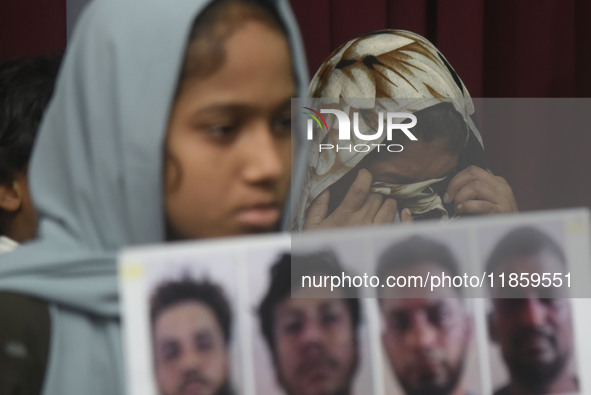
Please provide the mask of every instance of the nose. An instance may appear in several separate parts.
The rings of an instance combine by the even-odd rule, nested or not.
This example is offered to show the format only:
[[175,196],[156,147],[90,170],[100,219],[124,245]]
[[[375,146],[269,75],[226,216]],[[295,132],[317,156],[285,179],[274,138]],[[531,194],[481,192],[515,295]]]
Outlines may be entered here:
[[418,312],[413,318],[413,324],[408,334],[410,342],[412,347],[416,349],[427,349],[431,347],[435,340],[437,335],[436,330],[433,326],[429,321],[427,316],[425,312]]
[[300,338],[302,344],[307,345],[320,343],[323,337],[323,333],[322,329],[319,324],[319,323],[312,320],[308,320],[305,324],[302,330]]
[[280,179],[288,169],[285,168],[285,160],[292,160],[289,158],[283,158],[284,152],[279,148],[286,147],[288,155],[290,151],[290,139],[283,136],[276,136],[272,131],[269,125],[263,121],[254,123],[244,142],[242,154],[244,158],[243,167],[243,175],[246,181],[250,183],[262,183],[275,182]]
[[529,298],[523,300],[523,308],[519,313],[524,324],[532,326],[543,325],[545,320],[546,314],[546,309],[542,302],[536,298]]
[[180,360],[181,370],[185,371],[192,370],[199,370],[203,362],[203,359],[199,353],[195,351],[184,352],[181,362]]

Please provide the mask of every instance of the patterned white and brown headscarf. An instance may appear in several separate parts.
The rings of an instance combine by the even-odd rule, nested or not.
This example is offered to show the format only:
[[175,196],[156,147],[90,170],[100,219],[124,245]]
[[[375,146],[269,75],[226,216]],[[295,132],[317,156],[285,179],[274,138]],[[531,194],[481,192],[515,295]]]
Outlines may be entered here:
[[[371,108],[394,112],[416,112],[443,102],[450,102],[461,115],[468,127],[465,151],[473,151],[466,157],[479,157],[476,162],[482,162],[483,146],[481,136],[472,119],[474,108],[470,95],[461,80],[437,48],[426,39],[414,33],[401,30],[382,30],[353,39],[335,50],[317,71],[310,85],[309,96],[313,98],[322,98],[324,103],[330,99],[342,110],[351,112]],[[313,200],[356,166],[369,152],[323,150],[319,152],[313,148],[308,159],[308,171],[300,207],[295,219],[294,228],[302,230],[306,212]],[[315,134],[311,147],[318,147],[320,143],[338,144],[338,133],[328,125],[328,131]],[[431,200],[429,204],[421,203],[424,207],[439,207],[441,202]],[[351,136],[351,145],[368,143]],[[386,136],[382,135],[382,139],[372,143],[381,143]]]

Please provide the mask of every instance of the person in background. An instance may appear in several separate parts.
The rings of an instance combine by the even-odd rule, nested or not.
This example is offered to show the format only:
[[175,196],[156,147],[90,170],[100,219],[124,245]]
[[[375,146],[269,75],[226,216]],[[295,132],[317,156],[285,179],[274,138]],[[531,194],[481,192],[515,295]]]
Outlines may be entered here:
[[43,395],[83,394],[92,395],[121,395],[125,392],[119,298],[116,263],[118,251],[128,246],[184,239],[198,239],[276,231],[279,225],[290,184],[291,157],[290,98],[303,94],[307,79],[304,54],[288,1],[226,0],[178,0],[172,4],[158,0],[94,0],[87,5],[78,21],[62,65],[52,101],[44,117],[30,165],[29,178],[39,222],[37,241],[0,257],[0,289],[38,297],[49,304],[51,321],[50,353],[42,388]]
[[[40,121],[52,94],[61,59],[59,55],[28,58],[17,58],[0,61],[0,255],[13,251],[21,243],[29,241],[36,236],[37,228],[36,216],[28,187],[28,170],[30,158]],[[48,353],[50,319],[47,304],[34,297],[8,292],[0,292],[0,394],[36,394],[40,392]]]
[[40,121],[52,94],[61,58],[60,56],[42,56],[44,57],[10,59],[0,62],[0,254],[14,249],[18,244],[34,238],[36,234],[36,217],[29,191],[27,176],[29,162]]
[[[303,198],[291,227],[299,230],[412,221],[417,219],[448,218],[465,215],[516,212],[517,205],[510,186],[503,178],[495,176],[486,170],[482,137],[473,120],[474,106],[468,91],[455,71],[433,44],[417,34],[401,30],[383,30],[358,37],[337,48],[319,68],[310,84],[309,96],[335,104],[353,120],[355,112],[359,113],[359,129],[370,135],[378,128],[376,112],[397,112],[412,113],[417,119],[416,126],[410,129],[417,140],[412,142],[402,133],[393,133],[392,140],[385,141],[386,132],[370,142],[351,135],[351,141],[339,141],[336,125],[330,123],[327,130],[319,131],[313,137]],[[344,145],[366,144],[370,149],[319,150],[319,144]],[[404,149],[397,153],[375,148],[380,144],[399,144]]]

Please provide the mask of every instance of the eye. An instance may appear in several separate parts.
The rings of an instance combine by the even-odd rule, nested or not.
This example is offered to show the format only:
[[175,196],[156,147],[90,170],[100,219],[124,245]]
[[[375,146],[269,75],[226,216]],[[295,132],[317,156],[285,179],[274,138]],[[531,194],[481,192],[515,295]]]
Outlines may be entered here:
[[277,115],[273,118],[271,127],[274,134],[290,136],[291,134],[291,121],[292,123],[291,111],[283,112]]
[[206,133],[212,137],[216,139],[224,140],[225,139],[230,139],[236,135],[240,127],[239,123],[229,123],[225,124],[215,124],[204,127]]
[[411,325],[411,320],[409,314],[405,312],[394,312],[391,316],[389,327],[394,330],[400,332],[405,332],[409,330]]
[[428,321],[434,326],[438,328],[442,328],[446,326],[450,323],[451,319],[450,315],[450,311],[441,305],[437,305],[428,307],[426,312]]
[[340,315],[336,312],[331,311],[327,311],[327,312],[322,313],[321,320],[323,326],[326,327],[330,327],[337,324],[341,321],[341,319]]
[[178,343],[174,342],[167,342],[163,345],[162,350],[162,356],[165,361],[171,361],[179,357],[180,353],[180,347]]
[[303,324],[301,320],[293,320],[285,323],[283,327],[284,332],[288,334],[293,335],[297,334],[302,331]]
[[196,339],[196,349],[201,352],[206,352],[211,350],[215,348],[215,342],[212,336],[208,335],[199,335]]

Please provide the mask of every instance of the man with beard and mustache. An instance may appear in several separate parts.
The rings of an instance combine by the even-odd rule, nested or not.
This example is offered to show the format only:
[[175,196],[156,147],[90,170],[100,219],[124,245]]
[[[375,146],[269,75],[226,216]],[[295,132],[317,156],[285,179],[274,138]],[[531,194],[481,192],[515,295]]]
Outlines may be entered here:
[[171,281],[161,284],[156,290],[151,299],[151,318],[155,376],[160,395],[233,395],[229,381],[229,345],[231,334],[231,313],[229,305],[221,289],[207,280],[195,281],[187,277],[178,281]]
[[340,276],[345,272],[332,253],[327,251],[303,256],[285,254],[272,266],[270,286],[258,309],[261,330],[265,340],[269,347],[276,370],[276,375],[279,383],[288,395],[351,395],[352,380],[357,369],[359,357],[358,346],[358,329],[360,321],[360,307],[355,288],[338,288],[331,292],[330,288],[301,288],[301,275],[292,275],[292,264],[295,271],[304,275],[329,276]]
[[[577,379],[569,368],[573,354],[573,332],[571,314],[571,305],[566,292],[562,288],[532,287],[511,290],[516,295],[501,295],[498,289],[493,290],[492,311],[489,316],[489,329],[491,340],[499,345],[510,376],[509,383],[496,391],[494,395],[526,395],[578,393],[579,388]],[[566,268],[566,259],[562,249],[555,240],[543,232],[531,227],[520,227],[509,232],[500,240],[491,253],[487,263],[487,273],[505,273],[505,277],[512,273],[552,273],[563,273]]]
[[[384,324],[382,343],[393,372],[407,395],[469,395],[461,378],[468,348],[472,334],[472,321],[459,289],[439,288],[432,292],[427,288],[389,288],[385,287],[378,290],[379,304]],[[418,236],[414,236],[389,246],[380,256],[376,273],[382,284],[386,284],[390,276],[424,276],[428,273],[444,273],[448,276],[455,276],[459,274],[458,263],[448,247],[436,241]]]

